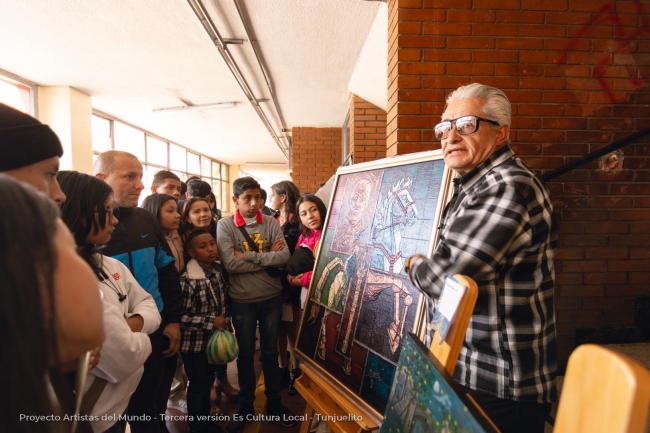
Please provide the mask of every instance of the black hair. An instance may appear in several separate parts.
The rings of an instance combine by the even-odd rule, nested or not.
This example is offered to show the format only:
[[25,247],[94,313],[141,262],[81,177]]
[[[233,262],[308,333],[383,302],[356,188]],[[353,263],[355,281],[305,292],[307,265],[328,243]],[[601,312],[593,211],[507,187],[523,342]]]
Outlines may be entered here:
[[209,195],[212,191],[210,184],[206,182],[199,179],[193,179],[187,182],[187,190],[189,197],[199,197],[203,198]]
[[175,180],[180,181],[180,179],[177,175],[172,172],[168,170],[160,170],[154,174],[152,182],[152,185],[158,187],[162,186],[165,180],[166,179],[170,179],[170,178]]
[[92,232],[96,234],[100,229],[104,229],[107,223],[107,211],[105,204],[113,191],[108,184],[96,177],[75,171],[61,171],[56,175],[61,189],[67,197],[66,201],[60,204],[61,217],[72,233],[79,248],[79,254],[91,267],[99,277],[99,271],[96,261],[92,259],[92,254],[98,252],[97,247],[86,243],[87,236]]
[[323,230],[327,213],[327,209],[325,205],[322,200],[313,194],[306,193],[299,198],[296,204],[296,212],[298,215],[299,231],[306,236],[311,236],[312,230],[308,228],[303,224],[301,219],[299,215],[299,209],[301,204],[305,202],[311,202],[315,204],[319,212],[321,221],[321,225],[320,229]]
[[194,239],[199,236],[204,234],[208,234],[212,237],[208,231],[202,229],[191,232],[186,241],[186,248],[188,249],[192,249]]
[[265,189],[260,188],[260,193],[262,200],[264,200],[265,203],[267,199],[267,193]]
[[252,177],[247,176],[243,177],[237,179],[233,181],[233,196],[238,197],[242,194],[249,189],[256,189],[261,190],[260,184]]
[[286,200],[284,203],[284,211],[287,218],[292,214],[296,214],[297,210],[296,203],[300,196],[300,190],[293,182],[289,181],[281,181],[271,186],[274,192],[279,195],[286,195]]
[[188,221],[191,208],[194,203],[201,201],[206,202],[209,209],[209,204],[205,198],[201,197],[191,197],[184,202],[181,218],[181,229],[183,233],[193,230],[193,224]]
[[158,194],[152,194],[144,198],[144,199],[140,207],[144,208],[156,216],[157,219],[160,220],[160,212],[162,207],[167,201],[172,200],[176,203],[176,199],[172,196],[167,194],[156,193]]
[[[0,406],[0,415],[4,431],[23,433],[31,432],[44,433],[54,431],[56,427],[55,423],[41,422],[35,423],[20,421],[18,414],[35,415],[58,414],[57,403],[50,397],[48,381],[58,391],[62,378],[59,368],[48,366],[58,363],[57,340],[55,329],[54,275],[58,258],[54,240],[57,230],[58,208],[54,203],[41,194],[9,177],[0,175],[0,253],[0,274],[2,278],[0,294],[0,343],[3,349],[0,353],[0,388],[9,396]],[[68,401],[62,392],[58,397],[60,404],[72,403],[71,392]]]
[[187,184],[185,182],[181,181],[181,188],[180,195],[181,193],[181,198],[183,198],[187,191]]

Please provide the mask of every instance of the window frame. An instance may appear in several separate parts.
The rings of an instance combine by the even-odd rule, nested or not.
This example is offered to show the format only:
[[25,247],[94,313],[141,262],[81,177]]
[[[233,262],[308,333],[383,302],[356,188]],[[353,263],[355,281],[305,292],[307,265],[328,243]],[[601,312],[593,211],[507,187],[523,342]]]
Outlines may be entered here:
[[25,79],[19,76],[2,69],[0,69],[0,79],[14,85],[18,84],[19,85],[25,86],[30,88],[30,115],[38,119],[39,118],[38,105],[38,84],[34,82]]
[[[144,167],[150,167],[162,170],[167,170],[184,174],[186,178],[195,174],[188,171],[188,152],[199,156],[199,166],[200,170],[204,159],[210,160],[210,165],[219,163],[219,167],[225,167],[227,173],[229,169],[229,165],[220,161],[177,143],[169,140],[110,115],[93,108],[92,115],[105,119],[110,122],[110,150],[115,149],[115,135],[114,126],[116,121],[144,133],[144,139],[145,161],[140,161]],[[167,152],[167,166],[160,165],[149,161],[147,141],[148,136],[166,144]],[[170,144],[177,146],[185,151],[185,166],[184,170],[179,170],[171,167],[170,152]],[[216,179],[211,172],[209,176],[204,176],[200,173],[197,174],[202,178],[205,177],[211,179],[208,183],[212,186],[214,182],[221,182],[222,189],[224,185],[229,189],[229,183],[220,177]],[[223,200],[215,194],[217,206],[222,212],[228,212],[230,208],[230,202]],[[99,155],[100,152],[93,148],[93,155]],[[144,193],[148,195],[148,190]]]

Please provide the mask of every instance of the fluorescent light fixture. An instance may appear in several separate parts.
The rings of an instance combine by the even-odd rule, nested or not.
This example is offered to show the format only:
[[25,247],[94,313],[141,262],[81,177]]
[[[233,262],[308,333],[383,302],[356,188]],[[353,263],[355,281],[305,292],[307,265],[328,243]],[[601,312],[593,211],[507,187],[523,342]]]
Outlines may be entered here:
[[274,162],[246,162],[245,165],[266,165],[279,166],[283,166],[287,164],[288,163]]
[[154,109],[153,112],[173,111],[196,110],[202,110],[222,108],[228,108],[235,107],[237,103],[235,102],[225,102],[221,103],[215,103],[195,105],[190,105],[175,107],[171,107]]

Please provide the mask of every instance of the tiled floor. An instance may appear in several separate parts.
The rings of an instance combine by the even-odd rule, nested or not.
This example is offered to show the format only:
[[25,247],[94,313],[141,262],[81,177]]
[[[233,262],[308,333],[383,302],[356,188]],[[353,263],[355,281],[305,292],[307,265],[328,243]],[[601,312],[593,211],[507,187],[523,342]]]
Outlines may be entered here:
[[[286,427],[276,422],[264,421],[262,422],[248,422],[243,432],[246,433],[272,433],[279,432],[298,433],[301,425],[297,424],[291,427]],[[297,415],[303,414],[305,407],[305,400],[299,395],[291,396],[286,393],[286,387],[281,390],[282,403]],[[239,406],[238,402],[229,400],[223,395],[221,407],[223,412],[224,421],[218,423],[225,432],[225,427],[232,414],[238,410]],[[167,421],[168,430],[172,433],[185,433],[190,432],[186,421]],[[238,382],[236,362],[231,362],[228,366],[228,374],[229,380],[236,388]],[[265,413],[262,405],[265,401],[262,389],[258,388],[256,395],[256,414]],[[255,360],[255,368],[258,380],[262,370],[262,366],[256,353]],[[167,415],[182,417],[186,414],[174,409],[167,409]],[[211,399],[214,406],[216,399],[213,387]]]

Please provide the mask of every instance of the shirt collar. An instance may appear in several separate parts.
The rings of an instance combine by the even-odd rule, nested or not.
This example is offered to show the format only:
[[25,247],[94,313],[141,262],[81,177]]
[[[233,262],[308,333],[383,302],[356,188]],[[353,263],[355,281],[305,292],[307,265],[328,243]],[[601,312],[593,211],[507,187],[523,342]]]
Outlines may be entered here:
[[455,179],[459,179],[459,182],[465,189],[470,187],[480,179],[493,168],[499,165],[513,157],[514,153],[509,145],[507,144],[497,150],[483,162],[465,174],[454,179],[454,183],[456,183]]
[[[234,218],[235,226],[240,227],[247,225],[244,219],[241,215],[238,209],[237,208]],[[256,221],[257,224],[262,224],[263,222],[263,216],[260,210],[257,210],[257,214]]]
[[209,270],[201,266],[201,268],[204,272],[207,279],[208,278],[214,273],[212,269]]

